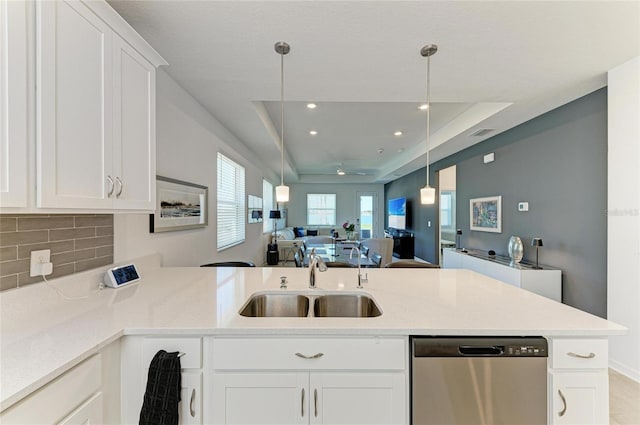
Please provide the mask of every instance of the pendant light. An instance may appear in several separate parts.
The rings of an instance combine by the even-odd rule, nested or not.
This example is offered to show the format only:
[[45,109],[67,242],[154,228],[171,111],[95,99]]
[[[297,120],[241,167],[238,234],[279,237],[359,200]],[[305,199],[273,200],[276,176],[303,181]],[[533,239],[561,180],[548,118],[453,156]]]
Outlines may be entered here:
[[420,52],[422,56],[427,58],[427,63],[426,86],[427,90],[426,103],[426,160],[427,164],[426,171],[426,186],[420,189],[420,194],[421,204],[435,204],[435,188],[432,188],[429,184],[429,162],[430,154],[429,156],[430,118],[430,59],[437,51],[438,47],[434,44],[428,44],[423,47]]
[[290,50],[289,44],[281,41],[276,43],[274,47],[276,52],[281,55],[281,133],[281,184],[275,188],[276,190],[276,202],[280,203],[289,202],[289,187],[284,184],[284,130],[284,55],[288,54]]

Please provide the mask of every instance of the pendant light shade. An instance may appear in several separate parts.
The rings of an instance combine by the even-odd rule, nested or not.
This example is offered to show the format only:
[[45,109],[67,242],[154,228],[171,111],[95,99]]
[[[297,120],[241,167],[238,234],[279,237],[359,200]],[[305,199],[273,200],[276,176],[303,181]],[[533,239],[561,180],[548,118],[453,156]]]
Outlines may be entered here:
[[427,89],[426,98],[426,168],[426,186],[420,189],[420,194],[421,204],[435,204],[435,188],[432,188],[429,184],[429,171],[430,155],[429,151],[430,147],[429,143],[430,133],[430,109],[431,111],[430,102],[430,58],[437,52],[438,48],[436,44],[428,44],[423,47],[420,52],[422,56],[427,58],[426,89]]
[[276,52],[281,56],[281,129],[280,133],[281,137],[281,184],[276,187],[276,202],[280,203],[289,202],[289,187],[284,184],[284,153],[285,149],[284,142],[284,55],[288,54],[290,50],[289,44],[281,41],[276,43],[274,47]]
[[275,191],[276,189],[276,200],[278,203],[282,203],[290,201],[289,200],[289,187],[285,185],[279,185],[281,186],[276,186]]

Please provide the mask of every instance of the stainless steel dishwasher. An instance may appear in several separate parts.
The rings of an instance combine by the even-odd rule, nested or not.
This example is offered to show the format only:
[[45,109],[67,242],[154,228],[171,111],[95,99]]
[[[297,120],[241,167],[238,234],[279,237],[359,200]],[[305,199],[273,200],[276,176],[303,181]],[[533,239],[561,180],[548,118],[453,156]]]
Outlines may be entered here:
[[541,337],[411,337],[412,423],[416,425],[485,424],[490,425],[547,424],[547,362],[548,352],[547,341]]

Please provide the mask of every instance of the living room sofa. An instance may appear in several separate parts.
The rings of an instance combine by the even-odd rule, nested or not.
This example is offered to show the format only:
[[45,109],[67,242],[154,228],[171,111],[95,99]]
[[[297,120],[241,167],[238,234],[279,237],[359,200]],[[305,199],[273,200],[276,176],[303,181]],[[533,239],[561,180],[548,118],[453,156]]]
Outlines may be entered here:
[[[300,247],[304,241],[311,237],[320,236],[332,236],[337,229],[326,227],[311,227],[307,228],[299,227],[285,227],[285,228],[277,230],[277,236],[276,241],[278,245],[279,256],[280,260],[289,259],[293,260],[293,252],[295,252],[295,248]],[[276,232],[272,232],[272,239],[276,237]]]

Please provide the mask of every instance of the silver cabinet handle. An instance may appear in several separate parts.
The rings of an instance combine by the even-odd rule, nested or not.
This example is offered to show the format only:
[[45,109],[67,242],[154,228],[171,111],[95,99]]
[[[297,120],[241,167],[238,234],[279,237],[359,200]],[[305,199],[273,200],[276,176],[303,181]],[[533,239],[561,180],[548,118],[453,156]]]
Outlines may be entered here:
[[196,413],[194,406],[196,391],[194,387],[192,390],[190,402],[190,411],[191,417],[194,417],[195,419]]
[[301,358],[308,359],[316,359],[322,357],[324,354],[320,352],[310,356],[308,356],[298,352],[296,352],[295,355]]
[[563,394],[559,388],[558,393],[563,403],[563,407],[561,411],[557,413],[561,417],[565,415],[567,409],[567,405],[566,400]]
[[301,417],[304,417],[304,412],[305,394],[305,390],[303,387],[301,390]]
[[109,184],[110,188],[107,194],[109,198],[110,197],[111,197],[114,191],[114,182],[111,176],[109,175],[107,175],[107,180]]
[[595,353],[591,352],[587,355],[577,354],[572,352],[568,352],[567,355],[572,357],[586,359],[590,359],[595,357],[596,355]]
[[314,414],[317,419],[318,416],[318,406],[317,393],[317,389],[314,389]]
[[122,180],[118,177],[116,177],[115,180],[118,185],[119,185],[119,189],[117,193],[116,192],[116,197],[119,198],[122,193],[123,189],[123,184]]

